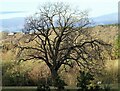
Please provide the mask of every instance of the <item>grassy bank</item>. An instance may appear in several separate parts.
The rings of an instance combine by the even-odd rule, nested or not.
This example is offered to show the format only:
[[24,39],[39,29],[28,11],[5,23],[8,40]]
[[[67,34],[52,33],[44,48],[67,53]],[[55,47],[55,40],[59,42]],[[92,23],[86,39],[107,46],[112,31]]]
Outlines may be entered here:
[[[17,86],[13,87],[14,86],[10,87],[4,87],[3,86],[2,91],[37,91],[37,87],[35,86],[28,86],[16,87]],[[111,90],[109,91],[120,91],[120,87],[118,87],[118,84],[110,84],[110,86]],[[79,88],[78,87],[66,86],[64,91],[77,91]],[[50,87],[51,91],[55,91],[57,90],[53,87]],[[102,83],[101,87],[105,86],[103,85]],[[102,90],[100,91],[104,91],[106,90]]]

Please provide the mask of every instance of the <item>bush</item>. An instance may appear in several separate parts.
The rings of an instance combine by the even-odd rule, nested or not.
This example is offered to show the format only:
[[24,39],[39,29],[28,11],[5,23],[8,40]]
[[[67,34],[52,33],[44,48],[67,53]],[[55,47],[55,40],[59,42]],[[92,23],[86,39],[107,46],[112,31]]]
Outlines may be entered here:
[[49,83],[48,85],[45,81],[45,79],[40,79],[38,83],[37,90],[38,91],[50,91],[50,88]]
[[[78,89],[78,91],[101,91],[101,89],[99,85],[97,84],[93,85],[92,82],[94,79],[94,75],[90,74],[90,72],[80,71],[80,74],[77,78],[78,81],[77,86],[81,88],[82,89]],[[92,87],[91,85],[92,83]]]
[[37,87],[37,91],[50,91],[50,87],[47,85],[43,84],[39,84]]
[[61,79],[59,75],[56,79],[56,86],[58,89],[60,91],[64,89],[64,86],[68,85],[64,82],[65,81]]
[[90,85],[92,80],[94,80],[93,75],[92,76],[89,72],[81,71],[80,72],[80,76],[77,77],[78,82],[77,85],[79,88],[80,86],[82,91],[87,91],[88,89],[88,85]]
[[14,61],[10,60],[12,61],[4,62],[3,61],[2,70],[2,85],[5,86],[25,86],[34,85],[34,83],[29,77],[28,73],[30,69],[31,68],[25,69],[22,67],[22,64],[16,64]]
[[106,84],[105,86],[104,84],[104,91],[110,91],[111,87],[110,88],[110,84]]

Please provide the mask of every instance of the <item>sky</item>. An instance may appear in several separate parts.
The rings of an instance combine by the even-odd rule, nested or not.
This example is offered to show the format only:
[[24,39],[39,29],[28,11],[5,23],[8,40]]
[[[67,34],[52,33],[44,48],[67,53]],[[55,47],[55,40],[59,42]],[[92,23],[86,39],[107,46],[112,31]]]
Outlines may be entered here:
[[5,19],[19,17],[26,17],[33,14],[38,10],[38,6],[42,5],[43,3],[50,2],[64,2],[68,4],[73,8],[77,8],[81,10],[89,10],[89,16],[91,17],[95,17],[104,15],[113,13],[117,13],[118,11],[118,4],[119,0],[0,0],[0,19]]

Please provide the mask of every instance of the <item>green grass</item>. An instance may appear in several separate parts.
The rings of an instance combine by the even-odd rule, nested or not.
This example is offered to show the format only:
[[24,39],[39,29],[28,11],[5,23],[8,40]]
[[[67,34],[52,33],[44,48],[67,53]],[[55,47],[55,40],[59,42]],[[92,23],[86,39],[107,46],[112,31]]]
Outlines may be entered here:
[[34,89],[2,89],[2,91],[37,91]]
[[[3,87],[2,91],[38,91],[36,89],[38,88],[36,86],[32,87],[33,86],[25,87],[21,86],[23,87]],[[77,91],[78,88],[76,87],[69,87],[67,86],[68,87],[64,87],[67,89],[63,91]],[[114,89],[118,86],[114,85],[110,85],[114,87],[111,88],[115,88],[110,90],[111,91],[120,91],[120,86],[119,89]],[[54,87],[50,87],[51,89],[51,91],[58,91],[54,89]],[[103,91],[105,90],[100,90]]]
[[[24,89],[26,90],[22,89],[21,90],[19,89],[13,89],[15,90],[11,89],[4,89],[1,91],[38,91],[34,89]],[[71,90],[66,90],[67,91],[78,91],[74,89],[69,89]],[[120,91],[120,89],[118,90],[117,89],[115,90],[116,89],[112,90],[114,89],[110,90],[110,91]],[[55,90],[50,90],[53,91],[57,91]],[[100,90],[103,91],[105,90]],[[81,91],[82,91],[82,90],[81,89]],[[65,91],[65,90],[64,90],[64,91]]]

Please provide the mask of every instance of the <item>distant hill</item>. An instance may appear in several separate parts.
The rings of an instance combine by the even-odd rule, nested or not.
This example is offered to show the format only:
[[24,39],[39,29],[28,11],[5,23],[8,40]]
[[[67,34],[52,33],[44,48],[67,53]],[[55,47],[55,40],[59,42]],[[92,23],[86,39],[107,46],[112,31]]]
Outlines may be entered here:
[[25,18],[23,17],[15,17],[17,18],[4,19],[2,19],[2,26],[5,27],[10,27],[23,26]]
[[0,21],[2,21],[2,28],[1,27],[0,29],[2,29],[2,32],[3,31],[16,32],[22,31],[20,30],[23,28],[25,19],[24,17],[17,17],[15,18],[5,19],[1,19]]
[[92,18],[95,23],[95,25],[101,25],[114,24],[118,24],[118,14],[116,13],[112,13],[110,14],[109,14],[97,17]]
[[[21,31],[21,30],[23,27],[25,19],[25,17],[17,17],[15,18],[5,19],[1,19],[0,21],[2,21],[2,27],[0,27],[0,31],[7,31],[11,32],[15,31],[13,32]],[[90,18],[94,21],[95,25],[101,25],[114,24],[118,23],[118,14],[117,13],[114,13],[105,15],[102,16]]]

